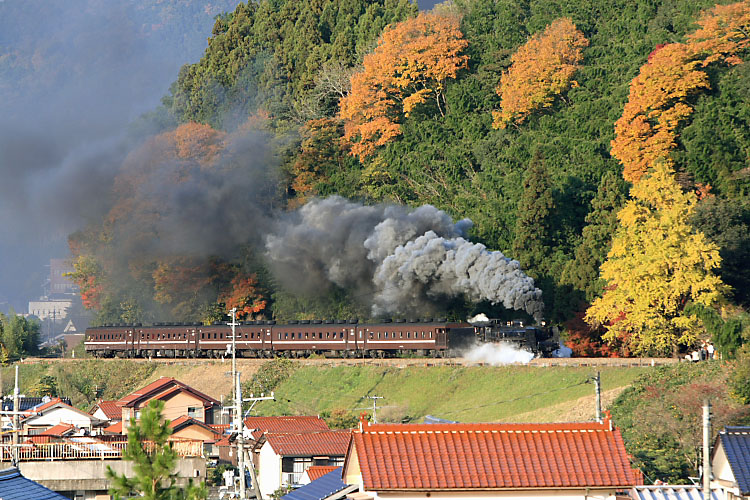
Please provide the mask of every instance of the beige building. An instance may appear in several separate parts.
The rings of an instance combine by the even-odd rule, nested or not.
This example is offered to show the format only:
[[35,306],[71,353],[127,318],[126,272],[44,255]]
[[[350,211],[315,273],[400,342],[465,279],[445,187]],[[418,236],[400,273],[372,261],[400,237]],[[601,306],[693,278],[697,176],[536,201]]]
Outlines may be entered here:
[[156,381],[124,397],[116,403],[121,409],[122,433],[127,435],[127,429],[131,418],[139,419],[141,410],[153,400],[163,401],[165,405],[162,414],[165,419],[174,421],[181,417],[190,417],[203,424],[212,424],[216,421],[221,409],[221,402],[173,378],[163,377]]

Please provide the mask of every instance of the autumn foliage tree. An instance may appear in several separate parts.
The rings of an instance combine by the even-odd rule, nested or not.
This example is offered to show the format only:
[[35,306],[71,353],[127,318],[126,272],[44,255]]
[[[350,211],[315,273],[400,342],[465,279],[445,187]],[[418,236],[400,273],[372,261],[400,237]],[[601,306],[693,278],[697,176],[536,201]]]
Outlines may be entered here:
[[696,60],[694,49],[684,44],[675,43],[659,47],[650,55],[647,63],[642,67],[639,75],[632,81],[628,101],[625,106],[622,117],[615,123],[615,138],[612,142],[611,154],[623,163],[623,177],[630,182],[638,182],[655,160],[666,160],[670,151],[676,147],[676,129],[692,112],[692,108],[686,100],[697,91],[709,87],[708,76],[699,68],[700,62]]
[[226,312],[236,307],[238,319],[243,319],[251,315],[262,312],[267,307],[267,300],[263,293],[258,286],[257,276],[253,274],[247,275],[239,274],[231,280],[229,289],[219,296],[219,301],[224,303]]
[[689,223],[689,217],[695,208],[696,196],[692,193],[683,193],[676,181],[674,173],[668,164],[661,162],[656,164],[651,173],[631,189],[631,199],[618,214],[620,225],[615,234],[606,260],[601,267],[601,276],[607,283],[603,296],[596,299],[586,313],[586,321],[593,326],[603,325],[607,330],[604,339],[612,341],[621,341],[636,354],[663,354],[672,352],[680,345],[689,345],[696,340],[699,324],[698,318],[685,312],[685,307],[690,301],[711,307],[720,300],[725,287],[715,273],[720,264],[718,248],[707,240],[703,234],[695,231]]
[[697,24],[701,27],[689,36],[686,43],[675,43],[659,46],[652,52],[639,74],[631,83],[630,93],[621,118],[615,123],[615,137],[612,142],[611,154],[622,162],[624,168],[623,177],[630,182],[638,182],[655,160],[666,160],[677,145],[677,129],[693,111],[688,99],[698,92],[710,88],[708,76],[702,68],[720,61],[733,66],[743,61],[737,56],[750,45],[750,2],[745,1],[729,5],[720,5],[702,14]]
[[444,93],[446,81],[457,76],[459,70],[467,67],[468,56],[461,54],[468,44],[459,28],[459,21],[457,17],[422,12],[417,17],[386,27],[373,53],[364,57],[363,70],[351,76],[351,92],[340,101],[340,116],[345,122],[344,139],[351,143],[351,154],[363,159],[372,154],[376,148],[389,142],[401,133],[399,122],[415,110],[417,106],[430,102],[434,103],[440,113],[444,114],[445,98]]
[[512,56],[512,65],[502,76],[496,91],[501,98],[501,111],[493,111],[493,128],[505,128],[510,122],[521,123],[536,109],[551,107],[555,98],[572,85],[576,85],[573,78],[583,58],[583,49],[588,46],[589,42],[569,18],[561,18],[548,25],[544,31],[535,35],[528,41]]
[[76,257],[72,263],[74,270],[73,272],[66,274],[79,288],[81,298],[83,306],[88,309],[98,309],[101,305],[101,299],[103,288],[103,269],[93,256],[82,254]]

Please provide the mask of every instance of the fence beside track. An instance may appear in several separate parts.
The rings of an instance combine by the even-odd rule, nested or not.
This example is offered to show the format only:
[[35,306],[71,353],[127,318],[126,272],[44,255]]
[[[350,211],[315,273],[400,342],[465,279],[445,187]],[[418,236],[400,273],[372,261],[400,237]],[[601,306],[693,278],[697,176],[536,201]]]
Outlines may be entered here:
[[[419,366],[423,367],[438,366],[493,366],[489,363],[472,361],[461,358],[313,358],[298,358],[293,360],[301,365],[326,366],[371,366],[396,367]],[[551,367],[564,366],[595,367],[639,367],[671,365],[683,361],[676,358],[534,358],[528,364],[512,363],[521,366]],[[231,363],[231,356],[223,359],[187,358],[127,358],[131,361],[143,363],[152,362],[170,365],[222,365],[226,363]],[[23,364],[34,364],[42,362],[76,362],[94,358],[28,358],[19,362]],[[244,365],[253,366],[260,366],[269,359],[247,358],[238,358],[237,362]],[[99,358],[104,362],[121,360],[125,358]]]

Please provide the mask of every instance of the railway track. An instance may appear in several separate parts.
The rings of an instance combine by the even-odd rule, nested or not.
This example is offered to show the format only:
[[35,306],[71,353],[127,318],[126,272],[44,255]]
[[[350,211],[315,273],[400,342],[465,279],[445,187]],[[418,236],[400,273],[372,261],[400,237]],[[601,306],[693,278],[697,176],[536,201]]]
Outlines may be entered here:
[[[301,365],[316,366],[388,366],[397,367],[420,366],[424,367],[435,366],[491,366],[490,363],[471,361],[464,358],[387,358],[383,359],[369,358],[360,359],[344,358],[301,358],[293,360]],[[528,364],[516,363],[512,364],[544,367],[567,366],[604,367],[662,366],[681,362],[675,358],[534,358]],[[214,365],[231,364],[231,356],[223,359],[191,358],[154,358],[148,359],[134,358],[130,361],[144,363],[156,363],[172,365]],[[23,364],[32,364],[50,362],[70,363],[83,360],[79,358],[26,358],[19,362]],[[267,359],[245,358],[238,358],[237,363],[241,366],[259,366],[270,360]],[[100,358],[105,362],[118,360],[120,358]],[[85,360],[94,358],[82,358]]]

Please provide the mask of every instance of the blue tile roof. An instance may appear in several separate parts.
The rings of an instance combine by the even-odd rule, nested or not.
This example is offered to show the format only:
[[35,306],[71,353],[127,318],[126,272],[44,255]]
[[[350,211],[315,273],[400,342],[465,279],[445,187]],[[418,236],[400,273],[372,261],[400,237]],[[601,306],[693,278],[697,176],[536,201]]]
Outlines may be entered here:
[[720,439],[736,481],[742,495],[750,495],[750,427],[734,427],[728,426],[718,435]]
[[339,467],[334,470],[311,482],[283,496],[281,500],[322,500],[348,487],[348,485],[342,481],[342,468]]
[[8,469],[0,470],[0,500],[67,500],[67,497],[61,495],[37,483],[22,476],[17,468],[10,468]]

